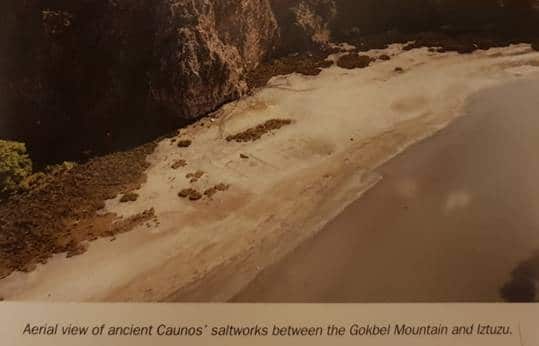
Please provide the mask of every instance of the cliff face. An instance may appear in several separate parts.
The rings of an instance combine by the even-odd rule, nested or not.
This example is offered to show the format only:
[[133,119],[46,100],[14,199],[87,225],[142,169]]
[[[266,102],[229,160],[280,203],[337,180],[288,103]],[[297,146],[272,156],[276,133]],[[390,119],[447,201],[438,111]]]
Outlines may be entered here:
[[344,40],[354,36],[394,30],[429,30],[440,26],[466,23],[478,26],[500,19],[503,13],[514,12],[519,20],[508,27],[528,30],[522,19],[527,10],[526,0],[228,0],[4,0],[0,5],[0,137],[26,142],[37,163],[81,158],[83,152],[89,155],[145,142],[192,119],[196,118],[237,97],[246,91],[245,74],[272,56],[310,49],[331,39]]
[[159,19],[154,44],[155,59],[158,65],[150,75],[150,93],[152,102],[169,114],[186,119],[195,118],[214,109],[223,103],[236,98],[247,90],[243,75],[269,56],[275,50],[279,37],[278,27],[270,7],[268,0],[237,0],[224,2],[216,0],[169,0],[159,4],[157,15]]

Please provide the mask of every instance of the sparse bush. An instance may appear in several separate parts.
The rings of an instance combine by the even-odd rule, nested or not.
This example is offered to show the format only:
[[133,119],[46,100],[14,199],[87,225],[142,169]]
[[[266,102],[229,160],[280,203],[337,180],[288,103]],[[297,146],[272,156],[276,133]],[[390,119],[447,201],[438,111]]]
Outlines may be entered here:
[[72,169],[77,166],[77,163],[73,162],[65,161],[63,163],[59,164],[52,165],[48,165],[45,169],[45,172],[50,175],[57,175],[68,171]]
[[22,181],[32,174],[32,162],[27,153],[26,144],[17,142],[0,140],[0,195],[7,195],[18,190]]

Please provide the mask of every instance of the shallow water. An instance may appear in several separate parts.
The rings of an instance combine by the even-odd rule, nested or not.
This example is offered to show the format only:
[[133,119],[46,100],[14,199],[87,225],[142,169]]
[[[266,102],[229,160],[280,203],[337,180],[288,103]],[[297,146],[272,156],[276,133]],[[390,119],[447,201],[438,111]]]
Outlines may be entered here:
[[539,277],[539,161],[537,153],[539,146],[539,79],[517,82],[482,92],[471,99],[466,110],[467,116],[461,118],[437,135],[414,146],[379,169],[385,179],[350,206],[314,238],[306,242],[283,260],[263,271],[235,300],[263,302],[467,302],[524,301],[535,300],[535,282]]

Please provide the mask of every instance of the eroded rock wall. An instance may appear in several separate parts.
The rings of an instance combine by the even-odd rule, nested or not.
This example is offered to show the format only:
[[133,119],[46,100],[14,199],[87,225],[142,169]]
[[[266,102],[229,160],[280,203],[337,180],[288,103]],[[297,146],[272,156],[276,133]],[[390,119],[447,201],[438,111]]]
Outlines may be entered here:
[[210,111],[222,104],[236,98],[246,91],[245,74],[274,52],[279,40],[279,31],[268,0],[236,0],[232,1],[200,0],[170,0],[160,3],[158,11],[159,22],[154,43],[154,52],[158,66],[156,70],[151,72],[150,91],[152,101],[166,112],[181,118],[192,119]]

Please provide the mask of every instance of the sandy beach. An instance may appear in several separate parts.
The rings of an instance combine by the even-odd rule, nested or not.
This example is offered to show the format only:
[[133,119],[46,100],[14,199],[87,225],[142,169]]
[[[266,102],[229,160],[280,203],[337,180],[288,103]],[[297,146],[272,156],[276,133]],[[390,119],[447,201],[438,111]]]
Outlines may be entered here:
[[[383,165],[411,145],[431,136],[468,112],[467,102],[470,97],[485,90],[536,76],[539,72],[539,54],[525,44],[474,52],[468,55],[431,52],[426,48],[403,51],[401,44],[367,52],[371,56],[390,55],[390,61],[377,60],[369,68],[348,70],[333,66],[323,70],[319,76],[290,75],[274,77],[269,84],[252,95],[226,105],[210,116],[181,131],[177,138],[162,140],[151,157],[146,181],[137,192],[140,197],[132,203],[120,203],[118,198],[107,201],[105,211],[127,218],[153,207],[158,222],[146,224],[131,232],[93,242],[83,255],[67,259],[61,253],[29,273],[15,272],[0,281],[0,296],[10,300],[68,301],[227,301],[236,296],[238,300],[283,301],[277,290],[285,277],[286,300],[309,301],[315,300],[370,301],[390,296],[395,300],[412,300],[497,299],[497,287],[507,281],[512,268],[527,257],[536,245],[525,236],[529,225],[521,228],[524,236],[509,239],[502,226],[518,228],[510,221],[523,219],[504,214],[476,234],[467,233],[465,227],[457,222],[432,230],[436,216],[432,199],[447,197],[446,209],[436,211],[453,216],[475,206],[492,217],[489,204],[473,203],[480,192],[490,201],[496,201],[493,185],[473,187],[432,183],[423,194],[414,183],[417,174],[418,181],[451,178],[450,160],[435,161],[433,168],[444,174],[429,176],[429,170],[409,172],[410,180],[390,175],[393,171],[419,169],[424,159],[419,153],[402,164],[404,156]],[[494,267],[491,282],[473,288],[467,297],[464,288],[476,274],[475,269],[464,272],[460,282],[454,282],[454,271],[468,265],[475,248],[459,246],[481,242],[493,231],[502,239],[483,249],[489,255],[479,254],[481,271]],[[273,130],[252,142],[236,142],[227,138],[274,119],[286,119],[290,124]],[[377,232],[355,232],[355,222],[374,222],[373,215],[395,223]],[[187,189],[203,192],[217,186],[228,186],[209,197],[193,201],[178,197],[178,192]],[[469,118],[475,126],[454,124],[475,131],[495,119],[487,113]],[[530,156],[514,156],[514,150],[503,152],[504,144],[496,141],[491,144],[518,166]],[[303,297],[297,296],[314,271],[327,270]],[[496,244],[510,245],[515,238],[514,249],[493,262],[489,257],[499,249]],[[356,260],[369,266],[346,285],[342,281],[357,265]],[[475,174],[489,175],[492,156],[476,152],[486,162]],[[419,280],[405,290],[397,289],[410,282],[407,269],[413,269],[428,285]],[[531,185],[511,185],[499,195],[528,191]],[[502,129],[507,125],[533,131],[534,127],[516,121],[499,123]],[[508,163],[498,174],[520,174]],[[477,160],[477,155],[447,154],[462,155],[463,165]],[[337,247],[330,252],[324,250],[325,236]],[[504,177],[525,183],[532,175]],[[436,154],[440,147],[424,144],[429,148],[423,155]],[[354,244],[360,244],[367,261],[358,257]],[[506,210],[519,209],[510,203],[492,206]],[[405,225],[397,227],[398,219],[412,213]],[[418,255],[399,259],[399,251],[408,251]],[[332,260],[342,264],[341,270],[330,270]],[[450,259],[442,254],[451,251],[463,252]],[[446,284],[453,289],[445,294],[437,289]],[[396,199],[393,184],[397,184],[402,195]],[[191,140],[190,146],[178,147],[177,142]],[[386,276],[379,273],[398,262]],[[438,270],[435,278],[428,276],[434,266]],[[372,199],[368,209],[357,206]],[[478,147],[484,141],[471,135]],[[363,279],[372,281],[370,286],[361,286]],[[423,240],[429,253],[422,256]],[[429,237],[430,232],[442,233],[440,237]],[[171,169],[179,159],[186,163]],[[409,248],[401,237],[412,240]],[[390,189],[374,197],[378,189]],[[514,94],[521,98],[529,94],[523,92]],[[415,230],[409,237],[404,230]],[[251,287],[238,296],[257,277]],[[280,270],[282,263],[291,269]]]

